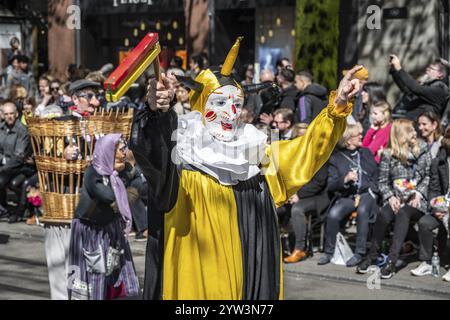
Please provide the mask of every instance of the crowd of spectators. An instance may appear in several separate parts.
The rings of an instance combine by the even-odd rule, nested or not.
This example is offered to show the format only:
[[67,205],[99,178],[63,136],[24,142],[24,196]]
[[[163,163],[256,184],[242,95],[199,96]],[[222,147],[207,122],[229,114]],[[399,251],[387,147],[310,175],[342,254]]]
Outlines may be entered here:
[[[296,263],[308,258],[312,253],[307,234],[314,232],[307,224],[314,217],[324,226],[324,251],[318,262],[322,266],[333,260],[338,232],[346,234],[347,222],[353,221],[356,228],[354,255],[345,263],[349,267],[356,267],[359,273],[366,273],[372,264],[380,265],[382,278],[390,278],[406,264],[401,255],[413,250],[418,251],[420,263],[411,273],[416,276],[430,274],[432,252],[438,252],[444,262],[450,258],[447,245],[448,233],[448,211],[438,211],[432,207],[432,200],[440,196],[449,195],[450,128],[447,128],[449,91],[447,84],[448,76],[448,64],[441,60],[432,61],[417,81],[403,68],[398,57],[393,54],[390,58],[390,74],[401,92],[401,98],[394,104],[388,103],[384,84],[369,80],[369,71],[365,68],[355,75],[363,85],[353,102],[353,113],[347,118],[348,126],[330,159],[316,174],[314,178],[278,210],[281,231],[296,240],[284,243],[284,263]],[[106,64],[102,69],[93,72],[72,64],[67,71],[67,81],[60,81],[49,74],[42,74],[36,81],[29,69],[30,60],[20,50],[16,40],[12,40],[9,58],[10,63],[2,80],[2,99],[0,113],[0,217],[7,217],[10,223],[18,222],[28,216],[27,224],[35,224],[42,213],[40,209],[39,186],[27,125],[29,117],[85,117],[97,109],[115,107],[105,101],[102,83],[114,67]],[[240,79],[242,85],[271,82],[276,84],[251,93],[246,93],[244,106],[241,111],[241,121],[253,124],[268,134],[269,139],[287,140],[301,137],[315,117],[327,106],[329,93],[325,87],[315,82],[312,74],[307,69],[296,73],[288,59],[282,58],[277,65],[276,74],[269,70],[262,70],[256,80],[254,66],[250,64],[243,67]],[[128,179],[139,192],[142,201],[131,207],[138,239],[145,239],[147,226],[145,216],[146,184],[139,167],[130,154]],[[181,58],[175,57],[170,63],[169,71],[177,76],[195,77],[209,64],[206,56],[198,55],[191,58],[188,70],[183,70]],[[177,82],[175,112],[180,115],[190,112],[189,88]],[[139,108],[143,106],[145,88],[151,75],[141,80],[141,89],[130,93],[130,98],[120,102],[125,106]],[[81,151],[73,147],[64,149],[64,156],[72,160]],[[412,187],[408,195],[395,187],[400,181]],[[9,196],[15,197],[16,209],[9,205]],[[443,280],[450,281],[448,271]]]

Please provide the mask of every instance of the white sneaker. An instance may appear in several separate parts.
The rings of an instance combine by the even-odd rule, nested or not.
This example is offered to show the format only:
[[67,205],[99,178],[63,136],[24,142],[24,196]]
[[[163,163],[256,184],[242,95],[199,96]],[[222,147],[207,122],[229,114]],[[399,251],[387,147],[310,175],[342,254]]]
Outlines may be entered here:
[[450,269],[442,278],[444,281],[450,282]]
[[432,271],[432,266],[426,262],[424,261],[416,268],[411,270],[411,274],[415,276],[420,276],[431,275]]

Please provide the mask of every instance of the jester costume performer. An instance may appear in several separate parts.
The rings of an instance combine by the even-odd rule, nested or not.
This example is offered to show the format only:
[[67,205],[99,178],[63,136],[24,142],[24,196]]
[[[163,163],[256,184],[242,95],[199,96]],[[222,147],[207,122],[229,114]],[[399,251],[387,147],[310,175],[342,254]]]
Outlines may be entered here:
[[267,136],[251,125],[240,124],[238,118],[245,94],[240,85],[232,78],[231,73],[238,52],[241,39],[237,39],[220,70],[203,70],[194,81],[185,81],[191,87],[190,102],[193,112],[179,117],[170,108],[168,112],[142,110],[136,114],[132,130],[131,147],[149,185],[149,238],[147,246],[144,299],[279,299],[283,297],[281,253],[276,211],[276,207],[281,206],[303,185],[307,183],[327,160],[346,127],[346,117],[351,111],[351,102],[338,110],[334,104],[335,93],[331,93],[329,106],[322,111],[313,122],[305,135],[290,141],[279,141],[266,145]]

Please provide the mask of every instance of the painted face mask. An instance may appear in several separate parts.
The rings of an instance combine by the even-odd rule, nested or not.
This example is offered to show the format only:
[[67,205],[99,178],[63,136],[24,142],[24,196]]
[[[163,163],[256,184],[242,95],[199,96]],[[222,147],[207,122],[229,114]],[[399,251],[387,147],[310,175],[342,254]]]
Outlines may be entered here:
[[191,90],[189,94],[189,101],[192,111],[199,111],[202,115],[204,124],[208,132],[214,137],[219,140],[228,142],[233,140],[239,125],[238,121],[240,110],[243,106],[245,89],[233,77],[233,69],[238,53],[242,37],[238,37],[236,41],[230,50],[221,68],[213,67],[202,71],[194,80],[189,77],[177,77],[178,80]]
[[203,114],[205,126],[209,133],[214,137],[219,140],[228,142],[233,140],[239,125],[238,123],[238,119],[243,103],[244,96],[242,90],[232,85],[224,85],[226,86],[220,87],[210,94],[205,105],[205,110]]

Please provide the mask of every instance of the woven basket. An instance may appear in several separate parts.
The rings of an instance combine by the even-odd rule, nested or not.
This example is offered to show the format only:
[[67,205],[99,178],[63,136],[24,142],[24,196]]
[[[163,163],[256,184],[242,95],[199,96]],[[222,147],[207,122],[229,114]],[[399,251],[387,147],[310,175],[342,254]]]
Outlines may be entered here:
[[[130,137],[133,114],[133,109],[125,111],[118,110],[107,112],[97,112],[87,120],[68,120],[64,121],[52,119],[27,118],[28,127],[39,176],[40,190],[42,196],[44,216],[42,222],[70,223],[80,198],[80,192],[84,171],[91,161],[97,136],[113,133],[122,133],[126,139]],[[63,158],[63,151],[68,146],[67,141],[71,141],[75,138],[77,146],[82,146],[85,151],[82,158],[70,161]]]

